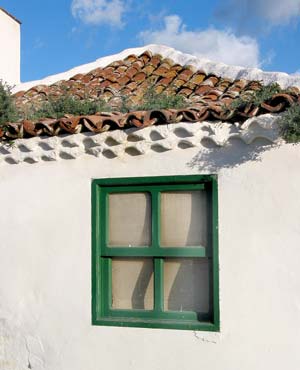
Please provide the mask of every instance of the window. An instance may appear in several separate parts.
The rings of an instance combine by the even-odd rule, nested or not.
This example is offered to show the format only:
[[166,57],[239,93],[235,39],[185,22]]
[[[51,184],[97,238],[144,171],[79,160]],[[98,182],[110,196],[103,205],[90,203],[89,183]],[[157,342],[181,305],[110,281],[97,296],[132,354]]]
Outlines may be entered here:
[[217,210],[217,182],[214,176],[194,176],[106,179],[92,181],[92,232],[93,246],[92,269],[92,321],[94,325],[127,326],[218,331],[219,327],[218,272]]

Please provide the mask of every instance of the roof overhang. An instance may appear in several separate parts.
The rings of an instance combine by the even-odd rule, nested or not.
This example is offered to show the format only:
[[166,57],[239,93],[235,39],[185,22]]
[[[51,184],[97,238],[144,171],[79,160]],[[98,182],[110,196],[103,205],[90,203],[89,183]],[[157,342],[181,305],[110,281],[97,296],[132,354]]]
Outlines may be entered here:
[[1,12],[2,11],[11,18],[15,21],[20,24],[22,24],[22,22],[14,16],[4,9],[5,8],[0,7]]

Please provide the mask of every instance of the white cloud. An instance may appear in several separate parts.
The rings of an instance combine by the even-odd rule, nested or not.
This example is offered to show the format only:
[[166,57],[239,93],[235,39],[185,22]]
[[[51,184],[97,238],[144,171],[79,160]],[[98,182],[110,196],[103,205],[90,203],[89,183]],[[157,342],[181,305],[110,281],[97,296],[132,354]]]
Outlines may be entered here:
[[87,24],[96,25],[107,24],[113,26],[121,27],[123,24],[123,20],[122,18],[126,10],[126,6],[123,0],[73,0],[71,6],[71,10],[73,17],[80,19],[83,22]]
[[259,14],[264,18],[268,19],[271,23],[276,24],[281,24],[288,23],[292,18],[300,17],[300,0],[266,0],[262,1],[258,0],[246,0],[256,3]]
[[257,18],[263,19],[272,25],[276,25],[287,24],[293,19],[300,17],[300,0],[227,0],[222,2],[217,11],[217,13],[225,18],[238,20],[242,22],[246,21],[257,20]]
[[256,67],[260,65],[259,58],[259,48],[255,39],[250,37],[238,37],[228,30],[223,31],[212,28],[202,31],[188,31],[178,15],[169,15],[164,18],[164,28],[160,30],[149,30],[141,32],[139,36],[145,44],[151,43],[164,44],[178,49],[184,52],[192,54],[199,57],[204,57],[219,62],[250,67]]

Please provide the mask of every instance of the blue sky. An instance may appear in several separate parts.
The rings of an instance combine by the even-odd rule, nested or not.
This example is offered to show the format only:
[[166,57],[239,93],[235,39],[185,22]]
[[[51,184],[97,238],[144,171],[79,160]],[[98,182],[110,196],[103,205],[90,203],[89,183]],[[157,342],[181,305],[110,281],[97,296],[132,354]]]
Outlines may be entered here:
[[135,47],[150,43],[162,43],[192,54],[227,63],[260,68],[270,71],[282,71],[290,73],[300,73],[300,49],[299,45],[300,35],[300,0],[191,0],[181,1],[163,0],[53,0],[49,1],[33,0],[0,0],[0,5],[22,21],[21,77],[22,81],[29,81],[64,71],[78,65],[93,61],[99,57],[116,53],[130,47]]

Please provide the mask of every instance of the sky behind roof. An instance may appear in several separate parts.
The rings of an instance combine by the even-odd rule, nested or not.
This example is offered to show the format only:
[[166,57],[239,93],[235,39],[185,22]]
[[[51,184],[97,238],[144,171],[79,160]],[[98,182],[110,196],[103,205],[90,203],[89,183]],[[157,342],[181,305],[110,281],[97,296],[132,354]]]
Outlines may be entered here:
[[140,46],[151,43],[164,44],[194,55],[225,63],[250,67],[258,67],[268,71],[281,71],[289,73],[300,73],[300,49],[299,45],[300,35],[300,0],[188,0],[184,1],[166,0],[162,1],[152,0],[53,0],[49,1],[31,0],[0,0],[0,5],[16,17],[22,22],[21,31],[22,38],[21,55],[21,78],[23,82],[38,79],[67,70],[73,67],[93,61],[98,58],[119,52],[127,48]]

